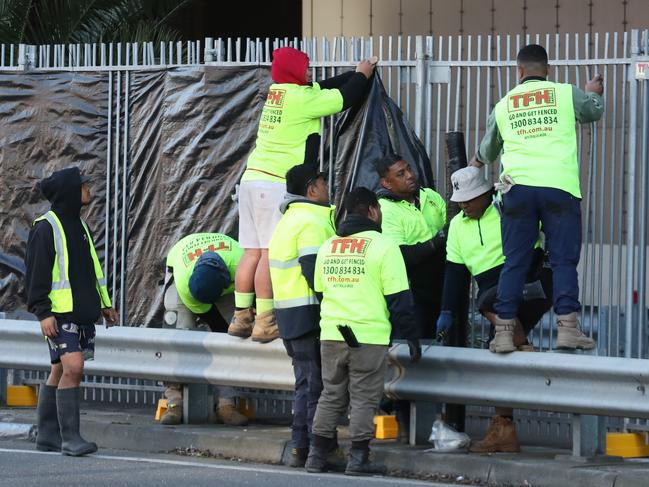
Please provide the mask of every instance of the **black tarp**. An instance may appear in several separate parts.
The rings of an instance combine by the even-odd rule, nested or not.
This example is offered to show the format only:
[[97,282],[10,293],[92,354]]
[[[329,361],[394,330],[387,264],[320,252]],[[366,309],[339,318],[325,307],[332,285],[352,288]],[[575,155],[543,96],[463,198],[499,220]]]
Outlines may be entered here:
[[368,93],[362,104],[347,111],[337,123],[334,146],[336,202],[339,207],[343,195],[358,186],[364,186],[375,191],[380,189],[379,178],[374,167],[374,161],[390,153],[401,155],[412,167],[417,174],[421,186],[434,188],[433,176],[429,158],[423,145],[412,129],[406,116],[386,92],[378,73],[373,76]]

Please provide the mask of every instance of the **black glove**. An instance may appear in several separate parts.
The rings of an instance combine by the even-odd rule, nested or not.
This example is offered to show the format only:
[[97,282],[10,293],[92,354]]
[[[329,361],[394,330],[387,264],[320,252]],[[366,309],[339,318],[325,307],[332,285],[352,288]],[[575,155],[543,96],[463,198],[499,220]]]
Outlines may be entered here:
[[409,348],[409,352],[410,358],[411,363],[414,363],[420,360],[422,351],[419,339],[408,339],[407,342]]
[[434,252],[442,251],[445,250],[446,246],[446,236],[444,232],[440,230],[431,240],[431,245],[433,249]]

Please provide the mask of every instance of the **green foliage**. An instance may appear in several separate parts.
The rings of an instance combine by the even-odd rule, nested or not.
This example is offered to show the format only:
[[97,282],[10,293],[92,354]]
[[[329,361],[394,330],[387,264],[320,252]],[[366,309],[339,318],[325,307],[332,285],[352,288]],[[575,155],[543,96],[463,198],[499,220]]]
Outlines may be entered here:
[[174,41],[180,39],[180,33],[170,26],[170,20],[182,9],[191,4],[193,0],[0,0],[0,43],[54,44],[69,43],[88,43],[121,41],[125,42],[166,41]]

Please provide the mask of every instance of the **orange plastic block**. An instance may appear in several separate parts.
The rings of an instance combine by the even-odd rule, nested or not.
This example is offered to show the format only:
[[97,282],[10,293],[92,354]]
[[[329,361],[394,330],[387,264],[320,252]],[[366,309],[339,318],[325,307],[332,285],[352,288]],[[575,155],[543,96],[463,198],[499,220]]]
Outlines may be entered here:
[[36,390],[36,386],[24,385],[7,385],[7,406],[22,407],[35,407],[38,402]]
[[385,416],[375,416],[373,420],[375,425],[375,439],[396,439],[398,436],[398,424],[394,415],[389,415]]
[[165,399],[159,399],[155,415],[155,421],[160,421],[161,417],[163,416],[167,409],[167,400]]

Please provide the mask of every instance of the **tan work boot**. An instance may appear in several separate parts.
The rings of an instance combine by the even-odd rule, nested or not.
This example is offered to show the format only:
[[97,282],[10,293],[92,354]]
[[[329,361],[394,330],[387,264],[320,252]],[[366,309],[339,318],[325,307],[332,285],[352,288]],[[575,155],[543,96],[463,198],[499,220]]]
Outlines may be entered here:
[[166,425],[176,425],[181,424],[182,420],[182,415],[183,405],[182,400],[178,401],[174,401],[168,400],[167,409],[160,419],[160,423]]
[[252,331],[252,340],[256,342],[267,343],[279,337],[279,332],[275,317],[274,309],[257,315],[255,321],[254,327]]
[[244,426],[248,424],[248,418],[239,412],[232,403],[219,403],[217,410],[217,421],[227,425],[234,426]]
[[235,310],[234,315],[227,332],[230,335],[242,338],[247,338],[251,336],[253,329],[255,318],[252,307],[240,310]]
[[483,453],[506,452],[515,453],[520,452],[520,446],[517,437],[514,423],[511,419],[500,416],[494,416],[488,429],[484,439],[471,446],[469,450],[475,453]]
[[534,346],[528,343],[524,343],[516,347],[516,351],[525,352],[533,352],[535,351]]
[[494,353],[507,353],[515,351],[516,349],[513,342],[516,323],[516,319],[502,319],[496,315],[494,324],[495,332],[495,337],[490,341],[489,350]]
[[577,318],[577,313],[574,312],[566,315],[557,315],[557,349],[579,349],[590,350],[596,348],[596,341],[584,334],[580,328]]

